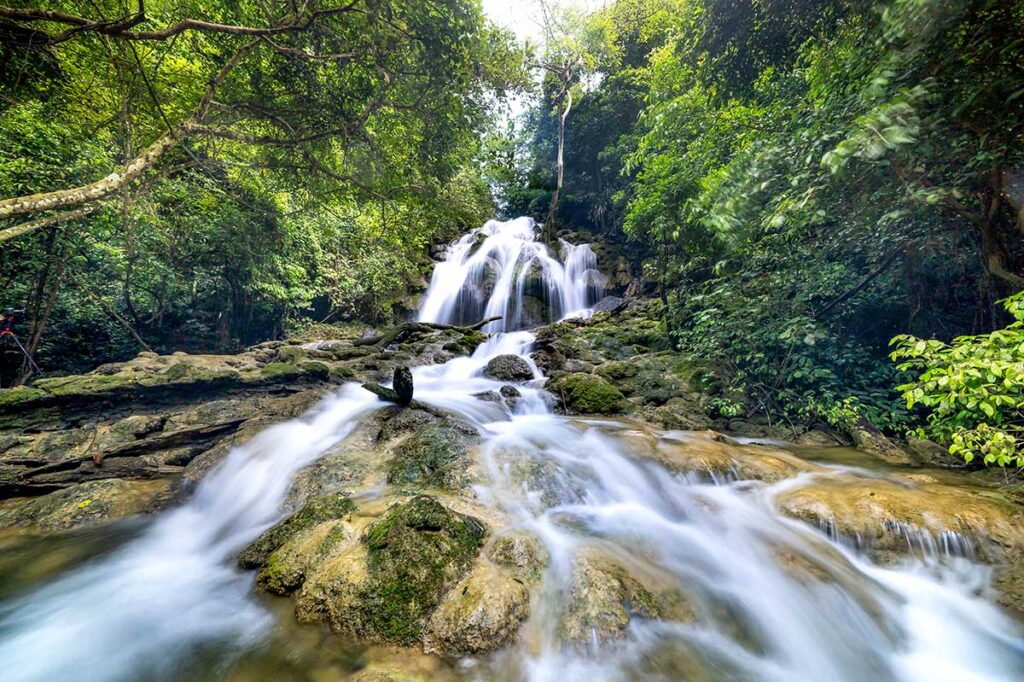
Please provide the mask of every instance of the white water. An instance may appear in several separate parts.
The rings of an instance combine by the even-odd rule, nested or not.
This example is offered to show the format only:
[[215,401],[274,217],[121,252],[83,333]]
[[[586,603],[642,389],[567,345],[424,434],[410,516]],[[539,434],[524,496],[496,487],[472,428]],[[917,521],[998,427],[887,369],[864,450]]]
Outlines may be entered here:
[[[525,324],[555,321],[563,317],[585,315],[589,306],[597,302],[603,290],[604,279],[598,271],[596,258],[589,245],[574,245],[560,241],[562,261],[553,257],[545,245],[536,239],[537,226],[531,218],[520,218],[508,222],[490,221],[482,227],[467,234],[450,246],[446,259],[436,266],[428,292],[419,315],[419,321],[470,324],[485,318],[498,317],[503,319],[488,325],[487,331],[502,332],[522,329]],[[530,320],[523,301],[529,297],[546,305],[549,314],[542,320]]]
[[[673,475],[651,461],[627,456],[628,429],[609,421],[589,425],[552,414],[537,381],[523,387],[515,411],[472,396],[501,385],[481,375],[487,359],[501,353],[528,354],[534,335],[517,328],[525,286],[522,263],[539,266],[552,316],[583,314],[598,295],[592,252],[586,247],[564,248],[560,262],[534,241],[532,221],[492,222],[453,245],[446,262],[438,265],[421,313],[422,320],[456,322],[502,314],[501,330],[470,357],[414,370],[417,398],[462,415],[484,433],[483,459],[490,478],[477,491],[482,501],[502,509],[516,524],[542,538],[551,560],[520,643],[488,660],[464,662],[469,679],[585,680],[662,679],[818,681],[847,680],[1024,680],[1024,652],[1018,627],[985,599],[989,571],[966,558],[943,554],[941,545],[922,543],[929,551],[897,568],[881,568],[822,532],[778,515],[771,499],[788,481],[773,488],[747,482],[709,482]],[[354,427],[358,416],[379,406],[371,395],[351,384],[303,418],[271,428],[233,453],[203,481],[189,503],[162,516],[139,538],[105,558],[1,608],[0,617],[0,678],[16,681],[174,679],[176,667],[213,645],[259,647],[271,624],[268,616],[251,598],[251,578],[233,568],[236,553],[276,519],[292,475],[343,439]],[[568,599],[574,556],[589,547],[685,593],[694,605],[697,619],[687,624],[634,619],[623,641],[566,647],[559,639],[558,625]],[[799,572],[779,559],[787,552],[812,570]],[[516,474],[530,461],[541,474],[526,482]],[[486,268],[494,280],[483,288]],[[480,233],[484,243],[471,254]]]

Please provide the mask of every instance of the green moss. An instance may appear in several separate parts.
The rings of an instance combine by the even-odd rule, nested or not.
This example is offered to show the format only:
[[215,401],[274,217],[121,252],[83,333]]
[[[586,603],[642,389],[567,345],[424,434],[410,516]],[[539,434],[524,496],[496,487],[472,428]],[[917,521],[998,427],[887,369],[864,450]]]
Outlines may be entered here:
[[325,521],[344,517],[356,509],[356,505],[344,494],[332,494],[313,499],[301,509],[266,531],[244,549],[239,559],[239,564],[245,568],[256,568],[267,566],[273,553],[296,535]]
[[589,374],[575,373],[564,375],[548,382],[547,388],[569,408],[581,413],[594,414],[612,414],[621,412],[624,408],[625,402],[622,392],[602,377]]
[[6,407],[23,403],[28,403],[36,400],[43,399],[48,395],[45,391],[32,387],[20,386],[4,390],[0,390],[0,407]]
[[269,555],[265,566],[259,572],[257,578],[258,584],[268,592],[280,595],[286,595],[300,588],[305,580],[307,567],[323,560],[333,549],[336,545],[345,539],[345,530],[336,523],[332,529],[312,547],[303,546],[306,533],[315,532],[316,526],[298,533]]
[[438,487],[459,488],[465,483],[464,466],[467,454],[466,436],[452,425],[438,425],[425,428],[416,432],[400,445],[388,465],[388,482],[397,485],[419,482]]
[[454,513],[432,497],[419,496],[392,510],[369,529],[363,539],[367,547],[369,577],[357,601],[361,606],[360,618],[366,631],[381,640],[404,645],[413,645],[420,639],[427,617],[440,602],[446,590],[466,573],[478,551],[485,533],[484,527],[474,518]]
[[302,375],[303,371],[295,365],[281,362],[273,362],[263,366],[258,373],[258,378],[263,381],[272,380],[281,380],[291,378],[296,378]]

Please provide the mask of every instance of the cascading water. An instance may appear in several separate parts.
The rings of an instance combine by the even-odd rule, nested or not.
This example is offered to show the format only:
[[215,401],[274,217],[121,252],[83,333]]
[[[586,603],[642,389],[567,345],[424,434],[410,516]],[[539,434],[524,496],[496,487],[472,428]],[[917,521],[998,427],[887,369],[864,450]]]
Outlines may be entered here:
[[[473,396],[502,385],[482,375],[487,359],[506,352],[527,356],[534,339],[522,309],[527,299],[541,297],[549,318],[585,314],[601,292],[590,247],[563,244],[559,262],[536,240],[533,221],[523,219],[491,223],[456,242],[436,269],[419,319],[462,324],[500,315],[496,333],[471,356],[414,370],[417,399],[460,415],[482,433],[485,480],[475,489],[481,501],[542,541],[550,558],[519,642],[488,658],[465,660],[453,673],[470,680],[807,680],[1024,680],[1024,654],[1019,627],[983,598],[989,574],[964,549],[921,542],[922,556],[895,567],[880,567],[823,532],[779,515],[772,500],[794,481],[768,485],[747,481],[709,481],[671,474],[656,461],[628,455],[640,440],[631,425],[608,420],[586,422],[553,415],[538,380],[522,387],[515,410]],[[360,415],[380,406],[370,394],[351,384],[309,414],[270,429],[233,453],[205,479],[190,502],[158,519],[138,538],[112,554],[2,608],[0,612],[0,662],[5,680],[131,680],[174,676],[178,665],[214,641],[238,647],[259,647],[268,626],[268,617],[251,597],[251,581],[232,567],[235,553],[278,517],[291,475],[345,438]],[[620,641],[602,641],[595,632],[590,644],[566,646],[560,632],[577,560],[592,553],[607,556],[685,596],[693,614],[684,622],[634,618]],[[658,434],[659,443],[685,447],[685,434]],[[843,475],[844,469],[824,467],[812,476]],[[525,468],[540,474],[526,482],[514,473]]]
[[598,270],[596,257],[589,245],[573,245],[564,241],[560,242],[562,261],[554,259],[544,244],[536,240],[537,225],[531,218],[520,218],[509,222],[490,221],[481,228],[470,232],[451,246],[445,260],[437,265],[419,316],[419,321],[470,324],[485,318],[498,317],[503,318],[487,326],[488,331],[505,332],[538,325],[566,317],[583,315],[602,296],[604,281]]

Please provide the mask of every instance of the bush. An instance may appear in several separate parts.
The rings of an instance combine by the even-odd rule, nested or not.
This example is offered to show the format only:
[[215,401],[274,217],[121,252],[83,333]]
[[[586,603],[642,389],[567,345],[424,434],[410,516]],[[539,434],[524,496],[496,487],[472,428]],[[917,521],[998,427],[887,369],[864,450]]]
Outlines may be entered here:
[[1024,433],[1024,347],[1024,291],[1002,302],[1015,321],[1006,327],[986,334],[956,337],[949,345],[937,340],[922,340],[910,335],[897,336],[892,340],[894,361],[904,361],[897,366],[900,370],[917,373],[917,379],[898,387],[910,408],[920,406],[928,410],[926,426],[917,430],[917,436],[927,437],[949,446],[951,453],[961,455],[967,463],[981,457],[986,464],[1024,466],[1022,439]]

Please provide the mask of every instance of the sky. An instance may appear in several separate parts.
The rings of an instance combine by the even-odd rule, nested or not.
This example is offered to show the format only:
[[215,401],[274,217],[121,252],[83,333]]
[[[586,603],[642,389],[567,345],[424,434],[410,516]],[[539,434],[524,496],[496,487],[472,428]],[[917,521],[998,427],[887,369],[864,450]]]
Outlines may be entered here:
[[[514,31],[520,40],[532,39],[536,42],[540,42],[541,30],[539,20],[540,14],[536,0],[483,0],[484,14],[498,24]],[[604,0],[552,0],[552,4],[573,5],[589,10],[595,9],[604,4]]]

